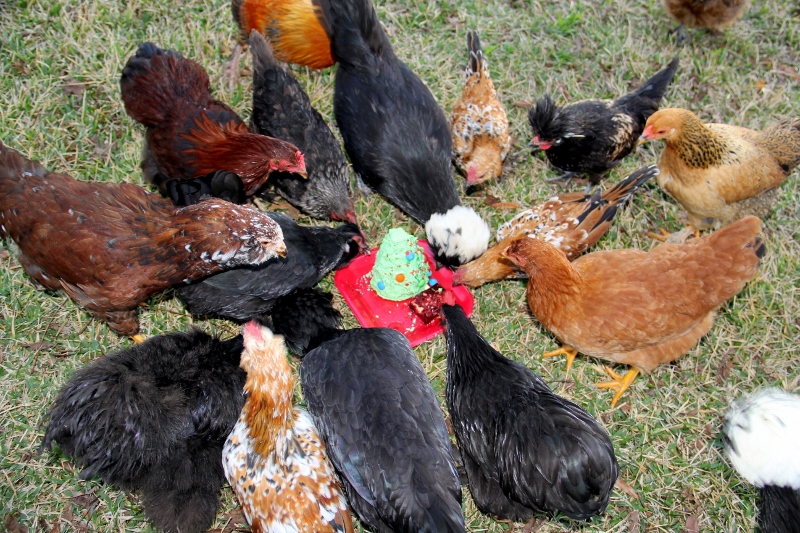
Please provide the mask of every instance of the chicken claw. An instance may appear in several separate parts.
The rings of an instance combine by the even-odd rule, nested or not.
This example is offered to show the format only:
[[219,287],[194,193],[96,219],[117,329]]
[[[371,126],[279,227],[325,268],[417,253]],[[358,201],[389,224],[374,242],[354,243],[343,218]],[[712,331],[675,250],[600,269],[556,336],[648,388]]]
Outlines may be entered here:
[[623,394],[629,387],[639,373],[639,370],[632,366],[625,375],[621,376],[613,371],[610,367],[604,366],[605,370],[614,381],[597,383],[596,386],[599,388],[604,388],[613,389],[617,391],[611,402],[611,408],[616,407],[615,406]]
[[700,231],[692,226],[688,226],[677,232],[673,233],[668,232],[664,229],[659,227],[660,235],[648,231],[647,236],[662,242],[667,242],[681,244],[685,242],[692,235],[696,238],[700,238]]
[[567,359],[567,364],[565,376],[565,380],[568,375],[575,359],[579,352],[574,348],[570,346],[566,345],[562,345],[562,347],[556,350],[543,353],[542,357],[552,357],[560,355],[566,355]]

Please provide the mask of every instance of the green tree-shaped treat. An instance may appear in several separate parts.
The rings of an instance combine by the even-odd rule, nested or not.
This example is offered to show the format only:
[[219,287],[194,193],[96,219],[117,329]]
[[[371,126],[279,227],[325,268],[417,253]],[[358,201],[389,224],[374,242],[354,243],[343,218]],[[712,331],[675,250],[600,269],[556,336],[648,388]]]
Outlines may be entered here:
[[371,286],[381,298],[396,301],[400,301],[413,297],[427,288],[431,273],[423,252],[415,238],[400,228],[394,228],[389,231],[381,243],[372,272]]

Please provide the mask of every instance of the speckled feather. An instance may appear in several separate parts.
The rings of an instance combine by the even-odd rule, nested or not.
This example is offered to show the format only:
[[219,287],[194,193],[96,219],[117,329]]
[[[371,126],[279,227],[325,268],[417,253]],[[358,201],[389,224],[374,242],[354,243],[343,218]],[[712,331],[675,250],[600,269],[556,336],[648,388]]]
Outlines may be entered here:
[[778,195],[776,189],[800,163],[800,118],[784,119],[770,124],[760,132],[736,126],[715,123],[705,124],[692,112],[682,109],[663,109],[651,116],[645,130],[645,138],[663,138],[667,141],[658,162],[660,172],[656,182],[688,211],[690,223],[697,229],[705,229],[718,220],[724,225],[750,214],[761,217],[767,216],[774,207]]
[[349,184],[349,172],[343,151],[323,118],[311,105],[309,98],[295,78],[281,67],[263,36],[255,31],[250,37],[251,51],[253,55],[253,109],[251,120],[255,131],[261,134],[280,138],[297,146],[305,155],[307,180],[293,173],[274,172],[267,183],[274,185],[284,198],[303,212],[315,218],[345,220],[356,222]]
[[154,294],[174,285],[195,280],[234,266],[260,264],[285,250],[280,227],[266,215],[251,207],[234,205],[220,200],[206,200],[192,206],[179,208],[135,185],[76,181],[67,175],[48,172],[37,162],[29,160],[0,143],[0,236],[12,238],[20,248],[19,259],[26,271],[36,282],[51,290],[65,290],[73,299],[121,335],[135,335],[139,330],[136,307]]
[[[466,74],[465,84],[461,97],[453,106],[451,122],[451,128],[453,143],[453,157],[456,165],[468,178],[468,183],[473,184],[500,177],[502,166],[511,146],[509,125],[504,106],[498,99],[487,66],[486,60],[477,33],[469,32],[467,38],[470,59]],[[468,170],[474,165],[474,170]]]
[[481,511],[499,518],[517,521],[528,520],[536,513],[561,512],[573,518],[584,519],[604,512],[619,471],[609,434],[598,421],[577,405],[553,393],[541,378],[524,366],[501,355],[480,335],[460,307],[444,305],[443,309],[447,330],[447,376],[446,399],[453,427],[467,474],[471,495]]
[[296,532],[317,533],[328,532],[353,533],[352,522],[334,472],[325,452],[325,446],[306,411],[292,407],[293,381],[282,337],[273,335],[268,329],[251,322],[244,326],[244,349],[240,365],[249,373],[245,386],[246,400],[241,414],[223,449],[223,464],[226,477],[232,486],[253,531],[259,533],[273,532],[290,533]]
[[594,99],[581,101],[558,107],[549,95],[537,101],[528,114],[528,119],[534,135],[534,145],[544,143],[551,144],[544,152],[551,165],[564,171],[587,174],[592,184],[597,184],[603,174],[615,166],[635,148],[648,116],[657,110],[660,102],[677,69],[679,61],[675,57],[668,66],[658,72],[632,92],[613,100],[602,100]]
[[207,277],[193,284],[176,287],[176,295],[186,306],[189,311],[197,315],[214,315],[241,321],[251,320],[270,312],[275,304],[275,300],[299,288],[309,288],[315,285],[332,270],[345,266],[366,247],[363,237],[357,226],[348,222],[336,228],[320,226],[300,226],[289,217],[280,213],[266,212],[281,228],[287,252],[285,257],[275,257],[261,265],[239,267]]
[[523,235],[545,241],[562,250],[571,261],[596,243],[608,230],[619,209],[625,205],[639,187],[658,173],[656,166],[652,165],[638,170],[607,191],[598,190],[592,193],[575,192],[558,195],[533,208],[524,210],[498,228],[496,237],[497,243],[491,247],[478,259],[460,267],[454,275],[454,282],[474,287],[509,277],[524,277],[524,272],[520,272],[509,259],[501,255],[515,239]]
[[561,251],[546,243],[533,239],[518,239],[509,250],[509,256],[516,259],[529,275],[527,298],[532,312],[542,324],[564,343],[587,355],[634,366],[641,371],[650,373],[656,366],[681,358],[711,329],[716,308],[739,292],[756,273],[759,261],[766,250],[759,236],[761,221],[755,217],[748,217],[726,228],[684,244],[663,243],[650,251],[627,249],[599,251],[584,255],[570,263]]
[[308,407],[327,445],[329,455],[340,476],[351,507],[370,529],[381,532],[408,531],[464,532],[465,528],[461,507],[461,489],[442,412],[426,374],[406,339],[398,332],[384,327],[344,331],[332,336],[305,355],[300,371],[303,388]]

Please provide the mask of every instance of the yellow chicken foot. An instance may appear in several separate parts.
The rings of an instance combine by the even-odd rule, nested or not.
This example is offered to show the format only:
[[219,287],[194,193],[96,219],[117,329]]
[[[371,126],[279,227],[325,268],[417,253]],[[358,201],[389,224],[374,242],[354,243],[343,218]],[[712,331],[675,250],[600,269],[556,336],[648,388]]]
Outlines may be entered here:
[[623,394],[629,387],[639,373],[638,369],[631,367],[625,375],[621,376],[613,371],[609,366],[604,366],[605,370],[614,381],[597,383],[596,386],[599,388],[604,388],[613,389],[617,391],[611,402],[611,407],[615,407],[615,406]]
[[565,380],[568,375],[575,359],[578,353],[576,349],[572,347],[567,345],[563,345],[562,347],[556,350],[543,353],[542,357],[552,357],[560,355],[566,355],[567,359],[567,365],[566,369]]
[[661,234],[660,235],[653,232],[648,232],[646,235],[651,238],[652,238],[661,242],[665,242],[667,237],[671,234],[663,228],[659,228],[659,230]]
[[140,334],[137,334],[130,337],[135,343],[139,344],[143,343],[146,339],[146,337]]

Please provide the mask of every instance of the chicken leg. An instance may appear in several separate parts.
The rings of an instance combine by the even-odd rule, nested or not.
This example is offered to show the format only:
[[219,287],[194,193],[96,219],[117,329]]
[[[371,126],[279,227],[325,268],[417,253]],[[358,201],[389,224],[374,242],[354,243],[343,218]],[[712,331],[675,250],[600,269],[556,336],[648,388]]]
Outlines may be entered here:
[[568,375],[575,359],[579,352],[574,348],[570,346],[566,345],[562,345],[562,347],[556,350],[543,353],[542,357],[552,357],[560,355],[566,355],[567,359],[567,365],[566,369],[565,380]]
[[613,371],[609,366],[604,366],[605,370],[614,381],[597,383],[596,386],[599,388],[604,388],[613,389],[617,391],[611,402],[611,406],[613,409],[623,394],[629,387],[639,373],[638,369],[632,366],[625,375],[621,376]]

